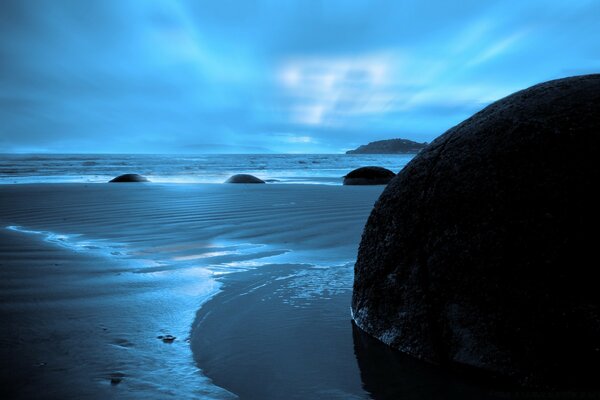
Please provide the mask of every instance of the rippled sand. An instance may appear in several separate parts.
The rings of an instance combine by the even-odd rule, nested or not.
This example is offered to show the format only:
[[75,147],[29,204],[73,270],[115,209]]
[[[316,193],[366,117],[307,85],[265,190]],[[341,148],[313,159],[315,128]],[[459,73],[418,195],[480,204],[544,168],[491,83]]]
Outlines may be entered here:
[[223,399],[420,399],[424,398],[473,399],[490,398],[489,387],[467,381],[401,355],[354,329],[350,319],[350,302],[355,256],[364,224],[383,187],[355,187],[315,185],[126,184],[0,185],[0,383],[8,398],[76,399],[80,398]]
[[[232,394],[212,384],[197,367],[189,346],[189,333],[196,311],[220,290],[222,284],[217,278],[229,273],[265,268],[272,264],[287,265],[300,280],[307,269],[346,265],[353,262],[362,227],[382,187],[360,188],[303,185],[261,185],[47,184],[43,185],[5,185],[0,188],[1,328],[2,384],[16,398],[27,398],[43,389],[46,397],[123,397],[230,398]],[[298,299],[323,295],[323,281],[297,288]],[[351,279],[347,267],[341,283],[331,283],[333,290],[349,290]],[[176,335],[174,343],[165,343],[157,336]]]

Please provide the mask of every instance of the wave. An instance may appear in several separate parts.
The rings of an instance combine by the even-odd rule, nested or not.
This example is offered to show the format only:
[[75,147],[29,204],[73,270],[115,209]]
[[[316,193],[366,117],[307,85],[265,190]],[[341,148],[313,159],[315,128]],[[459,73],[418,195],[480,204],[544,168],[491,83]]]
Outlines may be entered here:
[[330,155],[314,154],[305,155],[287,154],[248,155],[241,154],[227,155],[89,155],[4,155],[0,162],[0,184],[60,182],[82,182],[97,183],[106,182],[116,176],[125,173],[137,173],[147,176],[152,182],[165,183],[222,183],[233,174],[246,173],[254,175],[264,180],[271,180],[277,183],[300,183],[341,185],[344,175],[356,168],[368,165],[375,165],[398,171],[414,156],[410,154],[392,155],[352,155],[334,154]]

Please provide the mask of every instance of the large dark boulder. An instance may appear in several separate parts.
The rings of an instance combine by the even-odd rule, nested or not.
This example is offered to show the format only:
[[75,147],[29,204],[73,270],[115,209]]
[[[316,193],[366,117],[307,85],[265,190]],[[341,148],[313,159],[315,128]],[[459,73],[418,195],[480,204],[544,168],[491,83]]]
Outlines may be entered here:
[[395,173],[385,168],[374,166],[368,166],[364,167],[361,167],[352,171],[345,176],[344,175],[343,185],[384,185],[389,183],[396,175]]
[[375,205],[364,230],[356,264],[352,308],[356,323],[365,331],[397,349],[422,359],[448,365],[464,365],[506,376],[521,383],[544,386],[578,388],[600,385],[600,293],[597,275],[599,200],[594,191],[599,181],[600,127],[600,75],[588,75],[546,82],[501,99],[445,133],[409,163],[386,188]]
[[136,174],[125,174],[118,176],[109,181],[111,183],[117,183],[136,182],[149,182],[148,179],[140,175]]
[[230,177],[230,178],[225,181],[225,183],[240,183],[263,184],[266,182],[252,175],[246,174],[237,174]]

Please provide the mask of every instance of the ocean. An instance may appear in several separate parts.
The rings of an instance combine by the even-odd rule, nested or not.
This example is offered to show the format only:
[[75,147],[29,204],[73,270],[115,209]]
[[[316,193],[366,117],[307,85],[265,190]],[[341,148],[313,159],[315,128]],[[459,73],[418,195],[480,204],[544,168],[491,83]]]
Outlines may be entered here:
[[[353,327],[350,312],[354,264],[364,224],[385,186],[342,186],[342,176],[359,166],[376,165],[399,171],[414,155],[4,155],[0,157],[0,275],[0,381],[8,398],[179,399],[362,399],[417,398],[488,399],[489,388],[474,385],[401,356]],[[235,173],[248,173],[277,181],[266,185],[219,184]],[[151,179],[149,184],[101,184],[122,173],[139,173]],[[174,341],[162,340],[172,334]]]
[[355,168],[370,165],[380,166],[398,172],[415,154],[381,155],[308,154],[256,154],[188,155],[80,154],[1,154],[0,159],[0,184],[27,183],[96,183],[105,182],[121,174],[134,173],[146,176],[150,181],[158,183],[223,183],[229,176],[239,173],[251,174],[263,179],[272,179],[280,183],[297,183],[338,185],[342,183],[342,177]]

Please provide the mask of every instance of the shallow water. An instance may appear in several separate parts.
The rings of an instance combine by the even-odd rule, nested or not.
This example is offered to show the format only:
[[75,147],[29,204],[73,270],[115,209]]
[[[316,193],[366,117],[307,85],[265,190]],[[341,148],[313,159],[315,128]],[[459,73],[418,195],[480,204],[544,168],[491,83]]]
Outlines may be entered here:
[[352,323],[349,311],[352,286],[353,264],[345,264],[326,268],[294,265],[266,265],[261,268],[222,277],[223,290],[204,305],[198,313],[191,336],[191,344],[197,364],[218,385],[246,399],[276,400],[281,399],[361,399],[388,400],[402,399],[497,400],[515,394],[497,383],[438,368],[402,354],[364,333]]

